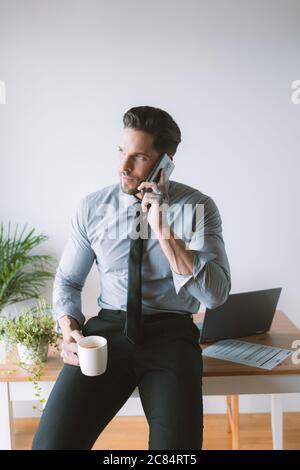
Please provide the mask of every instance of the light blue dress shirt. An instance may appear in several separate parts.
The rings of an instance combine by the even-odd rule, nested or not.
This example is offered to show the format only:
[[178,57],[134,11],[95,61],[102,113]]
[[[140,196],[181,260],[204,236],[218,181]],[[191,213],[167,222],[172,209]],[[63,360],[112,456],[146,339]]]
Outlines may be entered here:
[[[170,180],[167,184],[169,199],[168,221],[175,232],[195,254],[192,275],[184,275],[174,272],[157,239],[152,230],[148,239],[144,240],[144,249],[142,267],[142,315],[162,313],[192,314],[198,312],[201,303],[210,308],[216,308],[227,300],[231,287],[230,269],[222,234],[222,221],[217,207],[213,199],[197,190],[184,184]],[[134,228],[136,209],[140,207],[140,200],[134,196],[124,193],[119,182],[89,194],[82,199],[71,220],[71,234],[62,254],[55,276],[53,292],[53,315],[56,320],[66,314],[76,319],[82,328],[86,317],[82,311],[81,294],[87,276],[95,262],[99,273],[100,283],[99,307],[116,310],[126,310],[128,275],[128,260],[131,236]],[[145,221],[146,214],[142,213]]]

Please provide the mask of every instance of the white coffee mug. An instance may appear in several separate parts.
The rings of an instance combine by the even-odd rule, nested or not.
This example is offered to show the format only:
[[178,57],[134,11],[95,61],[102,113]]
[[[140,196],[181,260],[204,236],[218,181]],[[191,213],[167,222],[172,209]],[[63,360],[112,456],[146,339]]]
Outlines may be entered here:
[[88,336],[79,340],[78,345],[78,354],[80,366],[81,370],[84,375],[91,376],[95,376],[103,374],[106,370],[107,366],[107,341],[105,337],[99,336]]

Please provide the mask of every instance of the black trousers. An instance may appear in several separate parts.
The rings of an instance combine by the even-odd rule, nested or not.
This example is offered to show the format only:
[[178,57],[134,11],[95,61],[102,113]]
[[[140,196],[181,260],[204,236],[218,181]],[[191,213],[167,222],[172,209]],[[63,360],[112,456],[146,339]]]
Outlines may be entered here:
[[190,314],[183,315],[170,313],[145,316],[145,342],[141,345],[134,345],[123,334],[126,312],[119,310],[106,310],[102,309],[97,316],[90,319],[83,327],[83,335],[101,335],[108,339],[108,362],[106,372],[100,376],[90,377],[83,375],[79,367],[65,364],[50,394],[32,445],[32,449],[90,449],[100,434],[129,398],[136,387],[138,387],[141,401],[149,427],[148,449],[153,450],[201,449],[203,428],[202,383],[202,355],[199,340],[200,334]]

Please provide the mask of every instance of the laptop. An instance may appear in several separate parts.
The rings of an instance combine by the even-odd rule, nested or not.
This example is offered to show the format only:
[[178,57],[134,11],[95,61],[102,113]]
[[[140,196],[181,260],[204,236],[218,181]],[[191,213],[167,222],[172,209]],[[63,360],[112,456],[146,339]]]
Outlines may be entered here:
[[265,333],[270,330],[282,288],[274,288],[262,290],[238,293],[229,295],[227,301],[222,305],[214,309],[206,309],[203,323],[195,323],[201,332],[199,342],[203,344],[224,339],[230,339],[261,334]]

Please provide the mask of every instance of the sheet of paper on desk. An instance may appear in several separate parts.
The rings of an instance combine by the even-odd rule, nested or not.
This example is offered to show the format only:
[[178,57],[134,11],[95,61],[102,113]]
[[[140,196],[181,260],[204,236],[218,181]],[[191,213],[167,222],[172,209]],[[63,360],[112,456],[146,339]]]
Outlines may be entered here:
[[279,348],[236,340],[221,340],[210,346],[206,347],[203,351],[203,356],[219,359],[265,369],[270,370],[285,360],[293,351],[286,349]]

